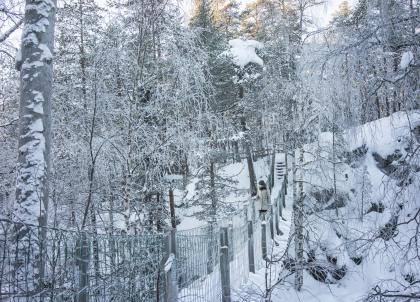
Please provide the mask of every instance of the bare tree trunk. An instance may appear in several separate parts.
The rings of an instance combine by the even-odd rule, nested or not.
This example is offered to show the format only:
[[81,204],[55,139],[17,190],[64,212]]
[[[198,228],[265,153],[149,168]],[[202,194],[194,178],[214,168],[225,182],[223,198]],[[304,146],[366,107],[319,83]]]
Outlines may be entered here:
[[185,190],[188,183],[189,169],[188,157],[185,153],[183,156],[182,165],[181,163],[182,168],[183,182],[183,186],[184,190]]
[[293,188],[292,194],[293,200],[293,204],[294,204],[298,201],[296,200],[297,194],[297,187],[296,170],[296,157],[295,150],[293,150],[293,155],[292,168],[292,172]]
[[[299,196],[294,205],[294,216],[295,238],[295,249],[296,261],[295,284],[295,289],[299,291],[301,290],[303,283],[303,221],[303,203],[304,199],[303,184],[303,179],[302,166],[300,172],[299,192]],[[299,163],[301,166],[303,163],[303,156],[304,152],[302,147],[300,150]]]
[[94,260],[95,276],[96,285],[97,284],[99,284],[100,277],[99,256],[99,244],[97,238],[96,239],[97,233],[97,222],[95,205],[92,201],[91,206],[90,212],[91,224],[91,229],[92,229],[95,236],[93,239],[92,243]]
[[[334,192],[333,198],[335,206],[336,206],[335,211],[337,218],[338,216],[337,198],[337,194],[336,175],[336,126],[334,121],[333,125],[332,134],[332,143],[333,151],[332,149],[333,156],[333,160],[332,158],[333,164],[333,188]],[[334,119],[335,121],[335,116]]]
[[239,145],[237,141],[234,141],[233,144],[234,148],[233,153],[234,151],[234,162],[241,162],[241,158],[239,150]]
[[365,177],[366,170],[366,166],[364,166],[363,169],[362,180],[361,197],[361,204],[360,219],[363,223],[364,209],[364,203],[365,195],[364,197],[365,189],[365,185],[366,175]]
[[379,97],[376,93],[375,95],[375,102],[377,110],[377,119],[380,119],[381,117],[381,109],[380,104]]
[[127,234],[130,232],[130,227],[131,205],[131,198],[132,176],[132,137],[133,133],[132,128],[132,115],[133,110],[132,106],[132,102],[130,100],[129,109],[127,136],[127,171],[124,177],[124,215]]
[[170,209],[171,225],[173,229],[176,229],[176,218],[175,209],[174,194],[172,186],[171,186],[169,190],[169,201]]
[[126,230],[127,234],[130,232],[130,218],[131,208],[130,210],[131,183],[130,166],[128,163],[127,168],[127,172],[124,176],[124,217]]
[[112,190],[110,194],[109,205],[109,212],[108,210],[109,216],[109,232],[112,236],[114,233],[114,203],[115,195],[113,191],[113,186],[110,185],[111,189]]
[[288,143],[285,143],[284,146],[284,150],[285,166],[285,176],[284,181],[286,182],[285,187],[285,194],[287,194],[288,182],[288,151],[289,153],[288,147]]
[[216,222],[217,206],[217,201],[215,189],[215,177],[214,168],[214,164],[211,160],[210,165],[210,187],[211,193],[210,191],[211,201],[211,213],[213,223],[215,220]]
[[[249,174],[250,186],[250,192],[251,196],[256,196],[257,194],[256,176],[255,173],[252,159],[252,155],[250,145],[250,138],[248,134],[248,130],[246,126],[246,121],[245,116],[242,116],[240,120],[241,126],[245,137],[244,140],[244,148],[246,153],[248,170]],[[239,97],[241,100],[244,96],[244,90],[243,86],[239,86]]]
[[[26,0],[24,23],[21,48],[16,65],[17,69],[20,70],[20,121],[18,146],[19,150],[17,166],[16,199],[13,210],[13,219],[20,222],[43,226],[47,224],[48,198],[48,181],[50,166],[51,132],[51,103],[53,72],[52,57],[54,42],[54,33],[56,0],[40,0],[35,2],[31,0]],[[28,290],[39,290],[43,282],[44,272],[43,245],[46,235],[44,227],[39,234],[35,234],[42,245],[32,244],[32,255],[21,255],[30,257],[30,272],[26,271],[29,275],[34,276],[34,287]],[[15,230],[16,240],[23,239],[28,236],[28,230],[20,224]],[[18,279],[24,281],[25,268],[17,268],[16,272]]]
[[[95,86],[94,100],[92,118],[89,133],[89,146],[90,164],[88,170],[88,182],[89,180],[88,197],[86,203],[82,225],[82,229],[85,227],[89,210],[95,208],[92,206],[93,200],[93,189],[95,172],[97,156],[98,156],[100,149],[95,152],[94,147],[94,142],[93,142],[96,123],[97,105],[97,99],[96,88]],[[91,212],[93,216],[95,212]],[[96,81],[95,84],[96,87]]]
[[275,156],[276,158],[275,140],[274,140],[272,153],[271,158],[270,176],[269,183],[269,187],[270,191],[271,191],[274,185],[275,179]]
[[[89,153],[91,162],[88,171],[88,179],[89,183],[88,196],[82,223],[82,230],[86,226],[87,216],[90,214],[91,229],[94,234],[97,235],[97,226],[96,211],[94,202],[93,198],[94,188],[94,180],[96,164],[96,161],[100,151],[100,147],[95,152],[94,147],[94,139],[96,123],[97,107],[97,98],[96,75],[95,71],[94,82],[94,100],[92,118],[91,125],[89,133]],[[99,262],[99,249],[98,242],[95,237],[93,241],[93,252],[95,263],[95,279],[97,283],[100,277]]]
[[242,117],[241,120],[242,127],[242,131],[245,133],[244,144],[244,148],[246,153],[248,170],[249,174],[250,186],[250,192],[251,196],[256,196],[257,194],[256,176],[255,173],[252,157],[250,145],[250,140],[249,136],[247,132],[245,117]]
[[79,0],[79,19],[80,33],[79,31],[80,41],[79,48],[80,52],[79,54],[80,58],[79,60],[81,71],[82,94],[83,98],[83,103],[84,109],[87,109],[87,86],[86,81],[87,83],[86,68],[86,55],[84,45],[85,47],[84,36],[84,13],[83,8],[84,4],[84,0]]

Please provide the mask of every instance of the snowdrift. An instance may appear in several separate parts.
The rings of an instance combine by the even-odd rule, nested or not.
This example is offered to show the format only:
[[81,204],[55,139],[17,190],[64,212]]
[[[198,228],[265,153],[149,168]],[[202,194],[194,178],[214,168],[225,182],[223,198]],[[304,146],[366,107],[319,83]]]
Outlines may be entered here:
[[420,197],[420,110],[409,112],[399,112],[387,117],[338,133],[325,132],[320,134],[316,143],[305,145],[304,162],[305,220],[305,260],[304,285],[301,292],[297,293],[292,289],[293,276],[283,277],[291,273],[290,263],[294,258],[294,248],[292,239],[287,255],[287,266],[280,275],[281,282],[274,292],[273,301],[288,299],[288,301],[355,301],[360,299],[369,301],[413,301],[420,296],[420,260],[419,255]]

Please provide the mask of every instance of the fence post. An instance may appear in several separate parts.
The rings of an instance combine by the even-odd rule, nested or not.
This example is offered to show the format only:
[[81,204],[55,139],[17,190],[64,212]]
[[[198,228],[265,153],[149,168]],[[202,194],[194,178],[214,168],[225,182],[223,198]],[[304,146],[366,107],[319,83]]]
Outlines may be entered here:
[[285,187],[284,194],[287,195],[287,191],[288,179],[287,174],[288,176],[288,162],[287,151],[286,149],[285,156],[285,173],[283,181],[285,183]]
[[274,209],[274,213],[273,214],[275,218],[275,224],[276,234],[278,235],[282,235],[282,233],[279,227],[279,217],[278,213],[279,214],[277,210],[279,206],[279,203],[277,198],[275,199],[276,209]]
[[207,274],[209,274],[213,272],[213,267],[214,261],[213,257],[214,245],[214,225],[215,225],[214,221],[210,221],[209,224],[209,230],[210,240],[208,240],[207,249]]
[[267,258],[267,248],[266,231],[266,222],[265,220],[261,222],[262,234],[262,238],[261,242],[262,246],[262,256],[265,261]]
[[220,233],[220,240],[221,238],[220,247],[220,271],[221,275],[222,295],[222,302],[231,302],[230,275],[229,252],[227,237],[227,227],[223,227]]
[[255,269],[254,252],[253,227],[253,223],[252,221],[248,221],[248,250],[249,268],[249,272],[255,273]]
[[282,200],[283,196],[282,198],[283,192],[282,194],[281,190],[277,200],[278,208],[278,216],[281,217],[282,217],[282,210],[283,206],[282,204]]
[[177,253],[176,250],[176,229],[174,228],[172,229],[171,230],[169,236],[169,253],[171,253],[175,255],[175,257]]
[[[229,238],[228,236],[229,232],[228,227],[221,227],[220,232],[220,246],[225,246],[229,247],[230,245]],[[229,250],[229,258],[230,260],[230,256],[231,252],[229,248]]]
[[273,208],[274,208],[272,204],[271,203],[270,210],[270,237],[273,241],[274,239],[274,221],[273,221],[275,213],[273,210]]
[[229,261],[233,261],[234,259],[234,253],[233,244],[234,240],[233,235],[233,224],[234,223],[230,222],[227,231],[228,229],[228,235],[230,236],[227,236],[227,244],[229,247]]
[[283,190],[282,196],[282,200],[283,208],[287,207],[286,206],[285,202],[286,188],[286,184],[283,180],[283,187],[281,188],[283,188],[282,192]]
[[77,262],[79,273],[79,288],[76,300],[78,302],[89,302],[89,278],[88,274],[89,260],[90,255],[89,254],[89,245],[86,233],[83,232],[78,240],[77,253]]
[[252,217],[252,221],[255,221],[256,219],[256,211],[255,204],[255,200],[252,200],[251,198]]
[[177,274],[176,263],[176,229],[173,228],[170,232],[168,238],[168,256],[167,260],[165,264],[165,270],[166,292],[166,301],[171,302],[176,302],[178,298]]
[[275,144],[276,144],[274,140],[271,162],[270,172],[270,176],[269,180],[270,188],[270,192],[274,186],[275,180],[275,159],[276,155]]
[[244,211],[245,223],[248,223],[248,206],[246,203],[244,206]]

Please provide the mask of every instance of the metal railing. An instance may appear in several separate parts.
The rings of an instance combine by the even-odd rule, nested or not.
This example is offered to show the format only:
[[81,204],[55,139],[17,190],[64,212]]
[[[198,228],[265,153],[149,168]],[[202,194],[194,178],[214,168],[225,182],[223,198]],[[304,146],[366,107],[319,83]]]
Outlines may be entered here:
[[25,225],[5,220],[0,220],[0,301],[89,301],[146,301],[153,300],[164,301],[165,294],[161,262],[165,257],[166,234],[144,234],[132,236],[122,236],[98,235],[85,232],[76,232],[51,228],[44,228]]
[[[227,221],[213,222],[204,227],[183,231],[174,230],[163,233],[145,233],[134,235],[104,235],[51,228],[44,228],[17,223],[7,220],[0,220],[0,301],[7,301],[183,301],[196,302],[207,301],[231,301],[231,288],[239,289],[247,280],[250,272],[254,273],[264,267],[271,241],[275,234],[279,235],[278,219],[285,201],[286,181],[283,179],[283,186],[271,207],[266,221],[261,221],[256,211],[253,199],[244,208],[242,223],[235,225]],[[39,263],[42,267],[42,273],[33,269]]]

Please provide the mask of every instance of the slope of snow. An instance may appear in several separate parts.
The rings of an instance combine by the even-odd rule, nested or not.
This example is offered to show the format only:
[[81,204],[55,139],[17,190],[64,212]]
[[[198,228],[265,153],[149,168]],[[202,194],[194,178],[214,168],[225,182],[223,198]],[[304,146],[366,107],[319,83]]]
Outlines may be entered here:
[[[408,112],[399,112],[387,117],[344,131],[342,138],[336,137],[338,144],[337,150],[346,149],[348,156],[336,158],[336,172],[337,191],[344,196],[345,206],[337,208],[325,209],[330,203],[322,204],[313,197],[312,193],[333,189],[332,140],[332,133],[321,133],[317,142],[305,146],[305,190],[307,197],[305,227],[309,232],[305,234],[305,251],[314,250],[317,264],[328,265],[326,255],[331,255],[337,258],[337,268],[346,266],[347,272],[341,280],[329,279],[327,283],[315,280],[305,269],[302,291],[296,292],[293,287],[295,276],[283,267],[282,260],[275,263],[269,270],[261,269],[257,275],[251,276],[251,281],[236,295],[247,301],[264,301],[266,273],[271,277],[271,284],[275,284],[281,276],[281,282],[275,286],[271,296],[271,301],[306,302],[324,301],[333,302],[348,302],[361,301],[376,289],[384,290],[393,290],[409,295],[420,291],[419,285],[409,283],[406,279],[407,275],[413,276],[414,280],[420,280],[420,262],[416,254],[415,242],[418,223],[414,220],[420,207],[420,160],[418,151],[420,146],[412,130],[420,125],[420,110]],[[401,169],[412,168],[401,174],[410,181],[402,184],[398,174],[389,174],[381,167],[375,153]],[[397,219],[398,225],[388,241],[380,236],[385,225],[392,223],[393,219]],[[287,247],[280,242],[280,247],[274,251],[279,260]],[[383,205],[383,211],[369,211],[373,203]],[[294,257],[293,239],[288,256]],[[354,257],[361,257],[362,262],[358,265],[353,261]],[[395,153],[399,158],[389,160]],[[290,218],[289,207],[285,214]],[[362,183],[365,190],[362,198]]]

